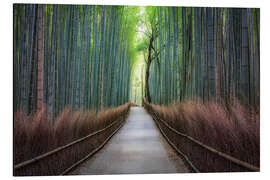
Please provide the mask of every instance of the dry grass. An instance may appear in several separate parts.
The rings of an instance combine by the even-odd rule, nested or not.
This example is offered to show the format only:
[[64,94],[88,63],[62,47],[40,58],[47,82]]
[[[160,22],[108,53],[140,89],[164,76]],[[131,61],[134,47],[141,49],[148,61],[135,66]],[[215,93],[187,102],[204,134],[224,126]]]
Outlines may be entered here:
[[130,101],[130,105],[136,107],[138,106],[138,104],[131,102]]
[[[130,107],[130,102],[115,108],[104,109],[95,114],[95,111],[87,111],[79,110],[72,112],[70,106],[63,109],[56,119],[54,124],[50,118],[50,115],[45,108],[33,115],[27,116],[20,110],[14,113],[14,165],[30,159],[76,140],[98,130],[103,129],[113,122],[117,121],[121,115],[124,115]],[[72,153],[79,156],[83,152],[89,153],[93,147],[88,146],[96,146],[105,140],[119,125],[119,123],[115,123],[118,125],[115,125],[106,132],[94,137],[80,148],[69,149]],[[72,164],[69,162],[74,160],[74,157],[69,157],[71,153],[66,153],[66,157],[62,161],[68,162],[65,164]],[[54,175],[57,170],[54,172],[34,172],[29,175],[44,175],[42,174]],[[65,162],[61,162],[63,166]]]
[[[184,133],[202,142],[207,145],[241,160],[259,167],[260,161],[260,142],[259,113],[257,113],[251,108],[247,108],[242,105],[236,100],[228,106],[227,106],[211,101],[207,103],[203,103],[198,100],[196,101],[189,101],[181,103],[176,103],[170,106],[148,105],[153,110],[164,120],[180,132]],[[208,157],[204,157],[204,152],[201,152],[199,148],[192,148],[185,153],[199,158],[195,159],[196,163],[204,169],[218,171],[225,167],[218,167],[212,168],[213,163],[207,163],[207,161],[211,162]],[[180,146],[185,149],[185,144],[180,142],[180,138],[167,131],[166,131],[171,138]]]

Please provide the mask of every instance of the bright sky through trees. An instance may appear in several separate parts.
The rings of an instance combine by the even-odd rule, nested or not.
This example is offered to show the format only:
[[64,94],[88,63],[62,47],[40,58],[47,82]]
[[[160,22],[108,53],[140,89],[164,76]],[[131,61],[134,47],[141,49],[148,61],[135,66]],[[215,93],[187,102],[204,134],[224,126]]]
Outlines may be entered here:
[[71,105],[74,110],[82,108],[99,110],[103,108],[118,106],[130,100],[140,104],[143,96],[149,102],[160,104],[169,104],[175,101],[200,98],[206,101],[214,99],[230,101],[235,97],[248,104],[259,106],[259,87],[260,18],[259,9],[231,8],[162,7],[148,6],[144,7],[134,6],[99,6],[67,5],[34,5],[16,4],[14,8],[14,104],[15,109],[22,108],[28,115],[40,108],[42,103],[47,104],[54,117],[66,106]]
[[228,103],[237,99],[246,105],[250,105],[257,109],[259,108],[259,99],[260,83],[259,79],[260,49],[260,10],[255,8],[235,8],[165,7],[154,7],[148,6],[140,9],[138,27],[138,36],[143,34],[142,38],[138,38],[136,46],[136,53],[142,52],[145,65],[144,91],[143,95],[149,103],[168,105],[176,101],[182,101],[190,99],[200,99],[204,102],[211,100]]
[[[143,84],[145,76],[145,63],[144,56],[142,51],[138,51],[137,54],[135,62],[132,68],[131,79],[131,101],[141,105],[142,101],[143,91],[144,93],[144,88]],[[144,23],[140,20],[137,26],[136,46],[137,46],[143,41],[145,36],[145,32],[146,28]],[[143,7],[139,7],[138,17],[142,18],[145,14],[145,8]]]

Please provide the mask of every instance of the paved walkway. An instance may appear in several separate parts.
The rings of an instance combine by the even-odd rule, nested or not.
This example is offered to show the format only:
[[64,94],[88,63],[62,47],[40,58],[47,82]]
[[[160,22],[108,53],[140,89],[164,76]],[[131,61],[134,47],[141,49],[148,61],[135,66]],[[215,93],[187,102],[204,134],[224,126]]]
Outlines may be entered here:
[[174,173],[189,172],[183,161],[170,146],[162,136],[153,121],[150,115],[148,115],[144,109],[140,107],[131,107],[130,114],[125,124],[100,151],[87,161],[78,166],[71,174],[131,174],[154,173]]

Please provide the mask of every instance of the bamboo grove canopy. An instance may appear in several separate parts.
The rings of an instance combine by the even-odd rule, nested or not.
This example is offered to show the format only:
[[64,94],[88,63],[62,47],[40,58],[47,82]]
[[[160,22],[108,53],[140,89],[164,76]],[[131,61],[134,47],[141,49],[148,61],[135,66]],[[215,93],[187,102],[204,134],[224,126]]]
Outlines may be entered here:
[[65,106],[69,105],[74,109],[82,108],[85,109],[99,109],[105,107],[111,107],[120,105],[128,101],[129,97],[130,69],[134,55],[133,46],[137,19],[135,15],[138,9],[135,7],[111,6],[77,5],[48,5],[14,4],[14,109],[22,108],[28,114],[34,112],[44,104],[47,106],[53,116],[56,116]]
[[[132,69],[136,56],[141,51],[145,52],[145,65],[145,79],[141,91],[148,101],[157,104],[169,104],[176,101],[199,98],[205,102],[212,99],[229,102],[233,99],[238,99],[244,103],[255,107],[259,107],[260,77],[260,14],[259,9],[249,8],[222,8],[170,7],[145,7],[144,13],[139,13],[142,7],[124,6],[66,5],[44,5],[14,4],[14,110],[21,108],[29,114],[41,108],[44,103],[55,117],[67,104],[74,109],[81,108],[85,110],[118,106],[128,101],[130,97],[130,92]],[[138,42],[137,31],[139,21],[143,21],[146,31],[142,43]]]
[[[259,107],[260,77],[260,29],[259,25],[260,19],[260,9],[248,8],[210,8],[168,7],[147,7],[145,15],[147,19],[150,34],[145,42],[149,42],[144,50],[149,55],[146,63],[149,67],[149,78],[146,71],[146,90],[145,95],[148,100],[158,104],[169,104],[175,101],[182,101],[188,99],[199,98],[205,101],[216,99],[222,101],[229,102],[233,99],[238,99],[243,103],[255,107]],[[147,80],[149,84],[149,92],[147,92]]]

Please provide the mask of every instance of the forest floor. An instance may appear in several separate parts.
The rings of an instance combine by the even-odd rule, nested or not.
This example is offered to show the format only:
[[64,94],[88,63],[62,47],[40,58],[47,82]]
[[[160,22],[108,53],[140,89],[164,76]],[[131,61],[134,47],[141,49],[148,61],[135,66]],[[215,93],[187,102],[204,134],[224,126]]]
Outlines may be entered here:
[[105,147],[87,161],[83,163],[70,174],[76,175],[80,174],[84,175],[93,174],[125,174],[158,173],[184,173],[189,171],[184,162],[166,141],[162,136],[153,121],[150,115],[148,115],[144,109],[140,107],[132,107],[130,110],[130,114],[125,125],[119,131],[105,146]]

